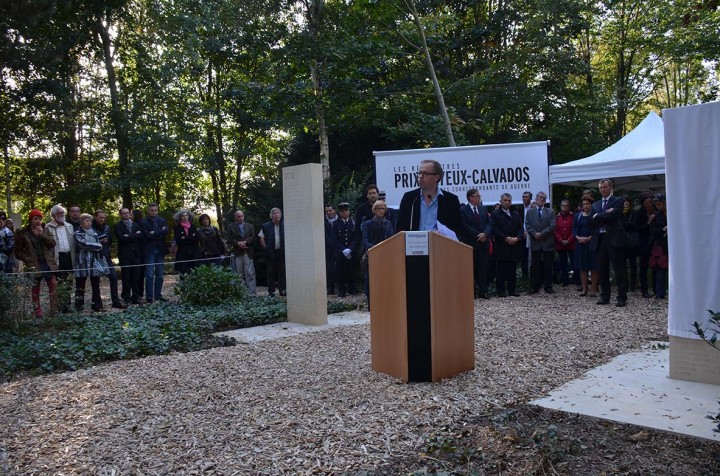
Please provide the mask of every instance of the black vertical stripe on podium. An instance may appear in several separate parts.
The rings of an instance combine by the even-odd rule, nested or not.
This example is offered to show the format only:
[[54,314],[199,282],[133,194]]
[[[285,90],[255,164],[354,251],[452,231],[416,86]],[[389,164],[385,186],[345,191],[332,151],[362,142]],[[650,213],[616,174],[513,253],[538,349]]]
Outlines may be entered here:
[[406,295],[408,354],[408,381],[413,382],[432,382],[432,367],[431,340],[429,256],[406,256]]

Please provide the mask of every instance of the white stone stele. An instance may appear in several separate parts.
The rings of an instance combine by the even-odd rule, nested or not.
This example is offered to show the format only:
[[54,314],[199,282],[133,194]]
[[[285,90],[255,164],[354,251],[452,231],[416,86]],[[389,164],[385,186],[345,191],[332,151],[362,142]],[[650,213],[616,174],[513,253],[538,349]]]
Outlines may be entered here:
[[325,254],[324,211],[322,169],[320,164],[305,164],[283,168],[283,212],[285,235],[285,253],[288,318],[289,322],[311,325],[324,325],[328,324],[327,313],[327,296]]

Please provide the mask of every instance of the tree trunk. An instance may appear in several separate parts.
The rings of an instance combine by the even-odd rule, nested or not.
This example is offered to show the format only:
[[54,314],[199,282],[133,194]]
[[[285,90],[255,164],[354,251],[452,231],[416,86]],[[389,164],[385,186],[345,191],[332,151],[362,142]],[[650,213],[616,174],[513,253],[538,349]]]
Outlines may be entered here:
[[6,195],[6,202],[7,206],[6,208],[8,216],[12,213],[12,198],[11,194],[10,173],[10,167],[9,148],[6,142],[4,146],[4,161],[5,173]]
[[[111,110],[110,117],[114,130],[117,146],[120,176],[127,173],[129,164],[128,151],[128,139],[127,135],[125,115],[120,103],[117,85],[117,81],[113,61],[111,46],[111,40],[109,32],[109,17],[104,21],[99,15],[96,21],[97,33],[100,39],[103,51],[103,57],[108,78],[108,84],[110,92],[111,104]],[[121,194],[123,207],[133,209],[132,194],[130,184],[127,180],[121,180]]]
[[310,65],[311,76],[315,94],[315,108],[318,125],[318,134],[320,146],[320,162],[322,167],[323,181],[327,180],[330,176],[329,153],[329,142],[325,118],[323,103],[323,91],[318,71],[319,67],[317,63]]
[[452,129],[443,94],[438,81],[427,43],[423,27],[420,21],[420,17],[415,5],[414,0],[404,0],[405,3],[413,17],[414,22],[421,39],[421,47],[433,86],[441,114],[445,127],[445,131],[449,147],[455,147],[456,145]]
[[[324,97],[321,72],[322,62],[320,58],[312,58],[309,66],[314,93],[315,110],[318,127],[318,138],[320,146],[320,161],[322,168],[323,180],[326,181],[330,176],[330,169],[329,160],[330,156],[328,136],[323,103]],[[308,29],[311,40],[316,44],[319,44],[320,36],[320,24],[324,0],[311,0],[309,4],[306,4],[307,12]]]

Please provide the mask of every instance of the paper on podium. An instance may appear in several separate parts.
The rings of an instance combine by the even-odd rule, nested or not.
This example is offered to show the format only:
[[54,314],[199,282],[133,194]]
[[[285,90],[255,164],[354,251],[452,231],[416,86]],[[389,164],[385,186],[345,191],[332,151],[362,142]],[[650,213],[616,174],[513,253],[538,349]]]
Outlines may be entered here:
[[455,240],[455,241],[459,241],[457,236],[455,232],[446,226],[444,225],[439,221],[437,221],[437,224],[438,232],[443,235],[451,238]]

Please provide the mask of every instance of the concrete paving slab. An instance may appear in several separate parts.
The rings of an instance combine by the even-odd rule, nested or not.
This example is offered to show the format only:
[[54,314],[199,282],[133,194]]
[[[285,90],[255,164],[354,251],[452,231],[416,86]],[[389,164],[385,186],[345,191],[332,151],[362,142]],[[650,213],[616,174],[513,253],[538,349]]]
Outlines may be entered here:
[[317,332],[336,327],[366,324],[370,323],[370,312],[354,311],[341,313],[329,314],[327,324],[314,326],[295,323],[286,322],[216,333],[214,335],[233,337],[239,342],[244,343],[249,343],[298,335],[311,332]]
[[647,350],[618,356],[609,363],[592,370],[579,379],[570,382],[553,391],[547,397],[530,402],[541,407],[590,416],[698,437],[713,441],[720,442],[720,434],[713,431],[714,423],[706,417],[720,413],[720,386],[672,379],[668,378],[669,368],[669,352],[667,343],[656,343]]

